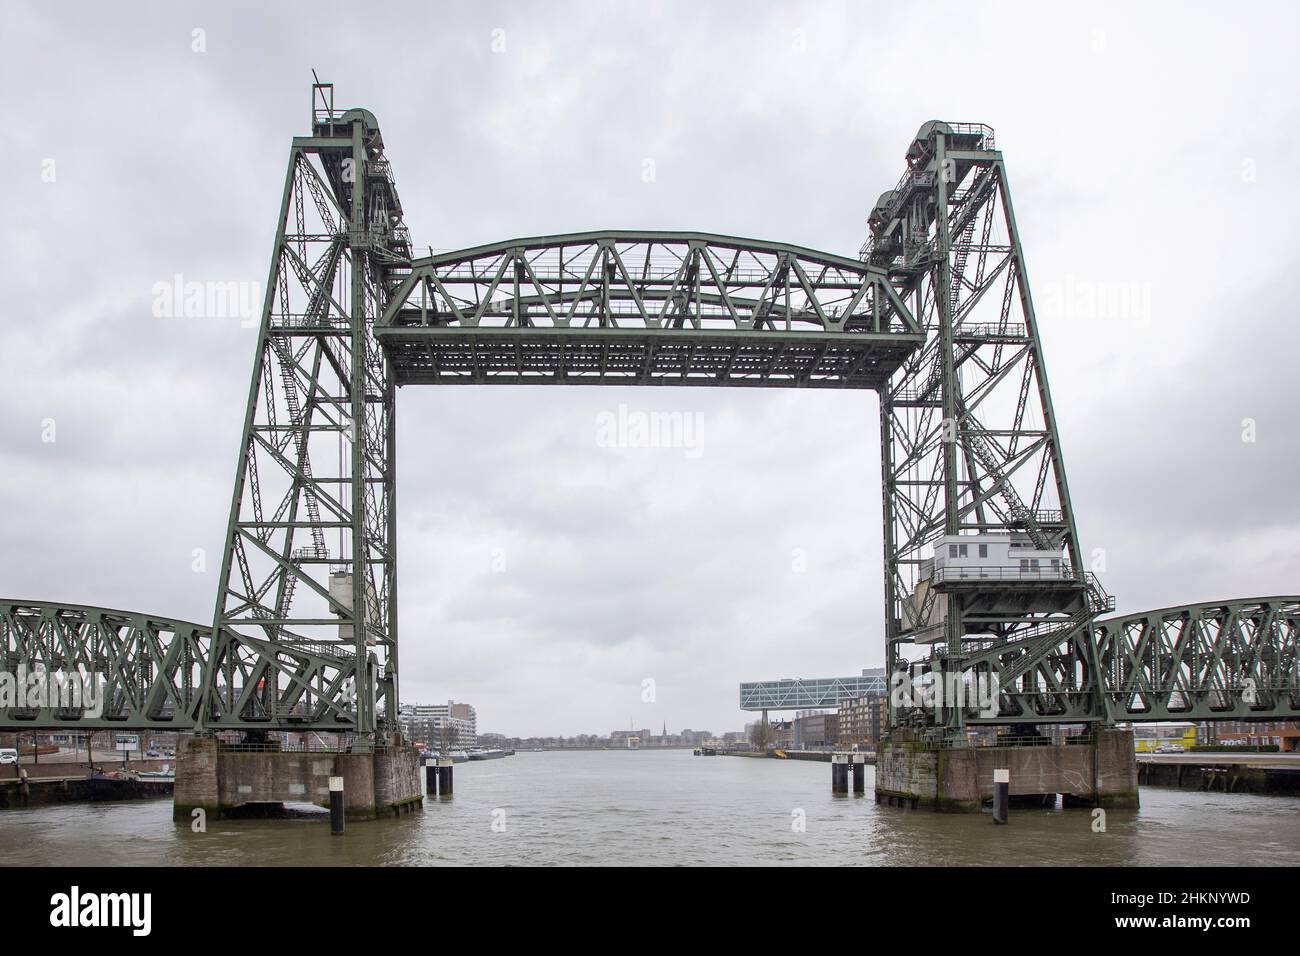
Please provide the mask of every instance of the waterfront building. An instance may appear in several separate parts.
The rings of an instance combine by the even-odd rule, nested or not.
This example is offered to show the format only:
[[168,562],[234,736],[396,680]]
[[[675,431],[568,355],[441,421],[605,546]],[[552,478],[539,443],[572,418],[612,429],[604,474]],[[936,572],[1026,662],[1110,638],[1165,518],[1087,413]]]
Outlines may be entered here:
[[431,747],[472,747],[478,745],[477,725],[475,708],[468,704],[449,701],[444,705],[403,704],[399,708],[399,721],[403,733],[408,740]]
[[793,746],[797,749],[815,749],[837,746],[839,738],[839,715],[834,712],[816,711],[803,711],[796,713],[793,730]]
[[1251,746],[1275,746],[1289,751],[1293,749],[1300,729],[1300,721],[1220,721],[1215,723],[1203,722],[1199,724],[1197,738],[1200,743]]

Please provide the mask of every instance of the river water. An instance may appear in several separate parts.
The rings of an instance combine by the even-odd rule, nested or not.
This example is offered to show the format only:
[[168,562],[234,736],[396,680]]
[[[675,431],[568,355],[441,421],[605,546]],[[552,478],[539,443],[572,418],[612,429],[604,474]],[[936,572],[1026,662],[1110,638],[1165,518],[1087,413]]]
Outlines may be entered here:
[[331,837],[326,820],[210,822],[206,834],[172,822],[170,799],[120,803],[70,804],[0,812],[0,865],[438,865],[442,864],[747,865],[761,864],[910,865],[1300,865],[1300,802],[1298,798],[1216,794],[1143,787],[1140,811],[1108,811],[1103,832],[1095,832],[1090,810],[1013,810],[1009,827],[998,827],[987,814],[952,815],[877,806],[872,796],[872,768],[867,769],[867,796],[832,796],[827,763],[695,756],[688,751],[522,753],[500,760],[456,765],[454,799],[426,801],[424,812],[403,819],[349,823],[344,837]]

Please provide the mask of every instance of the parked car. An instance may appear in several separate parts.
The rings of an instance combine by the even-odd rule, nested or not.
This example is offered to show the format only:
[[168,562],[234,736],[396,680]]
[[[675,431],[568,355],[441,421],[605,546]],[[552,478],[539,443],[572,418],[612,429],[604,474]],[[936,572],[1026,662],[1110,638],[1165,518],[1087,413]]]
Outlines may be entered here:
[[0,765],[18,764],[18,750],[11,748],[0,749]]
[[161,758],[162,754],[158,751],[153,749],[149,749],[145,754],[146,758]]

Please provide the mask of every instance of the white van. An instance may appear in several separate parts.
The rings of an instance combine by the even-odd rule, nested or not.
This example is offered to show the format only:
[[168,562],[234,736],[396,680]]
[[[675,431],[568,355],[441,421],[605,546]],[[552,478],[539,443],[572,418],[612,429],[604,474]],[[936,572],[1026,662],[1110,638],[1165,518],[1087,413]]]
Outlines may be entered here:
[[5,749],[0,749],[0,765],[18,764],[18,753],[17,749],[7,748]]

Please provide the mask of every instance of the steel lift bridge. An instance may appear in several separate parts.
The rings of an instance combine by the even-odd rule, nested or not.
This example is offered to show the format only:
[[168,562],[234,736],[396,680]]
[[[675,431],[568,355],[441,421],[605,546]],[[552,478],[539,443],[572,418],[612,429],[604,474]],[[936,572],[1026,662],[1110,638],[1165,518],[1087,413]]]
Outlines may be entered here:
[[968,723],[1110,722],[1119,720],[1300,718],[1299,597],[1221,601],[1119,617],[1081,550],[1004,161],[988,126],[926,122],[907,150],[904,176],[875,204],[859,258],[778,243],[692,232],[607,231],[518,239],[427,257],[415,256],[379,124],[367,109],[335,110],[331,84],[316,84],[310,134],[291,141],[211,625],[98,608],[20,601],[0,601],[2,670],[93,673],[109,684],[101,714],[62,701],[0,709],[0,730],[75,727],[257,732],[288,730],[350,731],[360,749],[396,731],[398,664],[395,445],[396,388],[408,384],[661,385],[875,390],[880,398],[887,666],[944,675],[998,675],[996,715],[953,704],[936,711],[891,709],[891,723],[917,725],[933,736],[957,740]]

